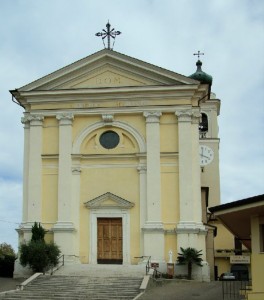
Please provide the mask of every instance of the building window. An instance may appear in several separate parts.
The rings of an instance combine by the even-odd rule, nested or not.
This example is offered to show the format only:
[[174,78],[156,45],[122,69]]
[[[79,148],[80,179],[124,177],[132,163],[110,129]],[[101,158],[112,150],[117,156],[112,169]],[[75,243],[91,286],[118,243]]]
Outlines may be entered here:
[[199,126],[200,138],[205,138],[206,136],[207,131],[208,133],[208,118],[206,114],[204,113],[202,113],[201,119],[201,123],[200,121]]
[[112,131],[107,131],[103,133],[102,134],[99,139],[101,146],[107,149],[112,149],[116,147],[119,143],[120,139],[119,135],[116,132]]
[[264,224],[260,224],[260,252],[264,252]]
[[234,238],[235,254],[236,255],[242,255],[242,243],[240,239],[236,237]]

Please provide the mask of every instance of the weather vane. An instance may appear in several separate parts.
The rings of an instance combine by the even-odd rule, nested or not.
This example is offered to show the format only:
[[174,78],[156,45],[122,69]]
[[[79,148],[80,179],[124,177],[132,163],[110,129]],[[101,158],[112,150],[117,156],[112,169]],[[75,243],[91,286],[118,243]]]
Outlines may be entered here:
[[197,55],[198,57],[198,61],[200,57],[200,56],[205,54],[203,52],[202,54],[199,50],[198,53],[194,53],[193,55]]
[[[105,48],[106,48],[104,40],[107,36],[107,49],[109,50],[113,50],[114,44],[115,44],[115,40],[116,36],[121,34],[121,32],[119,31],[115,31],[115,30],[113,27],[112,29],[110,28],[111,26],[108,20],[108,23],[106,25],[106,30],[104,29],[102,29],[102,32],[99,32],[95,34],[96,36],[101,37],[102,37],[103,43]],[[110,42],[110,38],[113,38],[114,40],[112,48],[111,49]]]

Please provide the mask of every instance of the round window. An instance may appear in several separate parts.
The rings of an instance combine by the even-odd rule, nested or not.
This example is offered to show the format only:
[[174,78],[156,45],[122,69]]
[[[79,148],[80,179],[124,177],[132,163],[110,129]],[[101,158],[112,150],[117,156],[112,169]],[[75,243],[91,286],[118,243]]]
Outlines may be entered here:
[[119,143],[120,139],[118,134],[116,132],[112,131],[107,131],[103,133],[102,134],[99,139],[100,143],[104,148],[108,149],[112,149],[116,147]]

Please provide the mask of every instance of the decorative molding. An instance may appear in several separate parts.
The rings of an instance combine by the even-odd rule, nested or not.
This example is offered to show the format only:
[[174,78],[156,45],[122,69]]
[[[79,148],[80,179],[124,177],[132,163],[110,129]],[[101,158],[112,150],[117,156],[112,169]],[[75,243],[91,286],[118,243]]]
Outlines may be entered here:
[[74,121],[74,117],[73,113],[61,113],[56,115],[57,120],[59,120],[59,124],[62,125],[72,125],[73,119]]
[[203,224],[204,223],[189,222],[185,221],[187,222],[180,221],[182,222],[179,222],[176,228],[176,233],[179,234],[199,234],[206,235],[208,230]]
[[105,125],[106,126],[112,126],[112,124],[114,120],[114,115],[112,114],[102,114],[102,118]]
[[24,115],[26,116],[21,117],[21,122],[24,126],[24,129],[29,129],[30,127],[30,120],[28,119],[28,115]]
[[189,110],[180,110],[175,112],[176,117],[177,115],[178,121],[179,122],[191,122],[192,118],[192,113],[191,109],[187,109]]
[[157,231],[160,232],[164,232],[164,228],[163,223],[159,222],[146,222],[142,228],[142,231],[145,232],[154,232],[152,231],[157,232]]
[[[91,200],[84,203],[84,204],[87,208],[94,209],[102,209],[107,208],[109,209],[114,208],[114,209],[118,208],[123,209],[129,209],[133,207],[134,207],[135,204],[120,197],[109,192],[106,193],[95,198]],[[104,203],[106,202],[110,201],[109,200],[113,203]]]
[[201,121],[201,114],[200,110],[196,110],[198,109],[192,111],[192,124],[199,124]]
[[[144,137],[133,127],[129,124],[124,122],[118,121],[113,121],[111,125],[114,127],[120,128],[130,133],[135,139],[137,141],[140,153],[142,153],[146,152],[146,145]],[[78,135],[76,139],[74,140],[72,152],[74,154],[80,154],[80,149],[83,142],[88,135],[92,132],[96,130],[105,126],[105,123],[101,121],[88,126],[88,127],[84,128],[82,132]]]
[[28,114],[21,118],[21,122],[26,125],[24,126],[26,127],[27,125],[25,124],[30,124],[32,126],[42,126],[43,124],[44,116],[40,114]]
[[75,175],[80,175],[81,173],[81,167],[72,167],[72,174]]
[[59,221],[55,224],[54,224],[53,228],[51,230],[54,232],[62,231],[64,232],[68,232],[75,231],[75,228],[73,223],[71,222],[61,222]]
[[147,170],[147,166],[145,165],[139,165],[137,168],[138,172],[141,174],[145,174]]
[[177,115],[178,121],[179,122],[192,122],[192,124],[199,124],[200,122],[201,114],[199,110],[195,109],[188,109],[184,110],[179,110],[175,112],[176,117]]
[[163,114],[160,112],[144,112],[143,114],[145,118],[146,116],[146,123],[159,123],[160,121],[160,116]]

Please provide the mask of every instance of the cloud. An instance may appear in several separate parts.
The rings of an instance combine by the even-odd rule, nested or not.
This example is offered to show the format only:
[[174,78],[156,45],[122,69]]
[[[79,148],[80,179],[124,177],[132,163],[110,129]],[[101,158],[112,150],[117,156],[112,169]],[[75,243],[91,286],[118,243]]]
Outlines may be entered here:
[[22,182],[11,181],[0,179],[0,229],[1,227],[0,234],[0,243],[5,242],[12,245],[16,252],[17,251],[18,241],[18,236],[15,229],[19,227],[19,223],[21,222],[22,208]]

